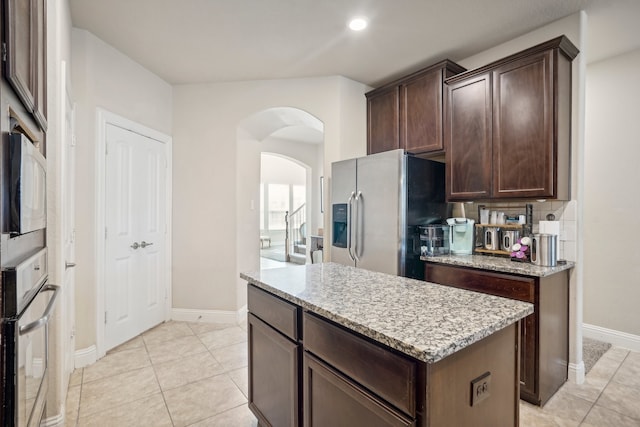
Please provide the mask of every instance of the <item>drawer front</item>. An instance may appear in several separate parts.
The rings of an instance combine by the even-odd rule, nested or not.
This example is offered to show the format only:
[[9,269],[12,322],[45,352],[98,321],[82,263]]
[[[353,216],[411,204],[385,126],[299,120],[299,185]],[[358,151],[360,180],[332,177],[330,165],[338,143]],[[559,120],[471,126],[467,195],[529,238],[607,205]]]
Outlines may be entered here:
[[304,348],[358,383],[412,417],[416,417],[416,386],[417,362],[399,355],[335,325],[306,311],[303,316]]
[[299,308],[295,305],[281,299],[252,285],[248,285],[248,311],[288,337],[295,341],[299,340],[298,313]]
[[306,352],[304,356],[304,427],[348,426],[353,427],[407,427],[416,425],[415,421],[390,406],[326,364]]
[[437,265],[430,263],[425,263],[425,280],[429,282],[457,287],[464,289],[518,300],[531,303],[535,302],[535,279],[490,272],[454,267],[443,265]]

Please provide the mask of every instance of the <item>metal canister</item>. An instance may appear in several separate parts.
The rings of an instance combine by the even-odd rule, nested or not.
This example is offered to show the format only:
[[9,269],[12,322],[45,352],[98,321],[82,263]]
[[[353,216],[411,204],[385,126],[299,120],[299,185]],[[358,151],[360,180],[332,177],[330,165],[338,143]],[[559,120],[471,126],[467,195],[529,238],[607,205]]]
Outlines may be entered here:
[[542,266],[555,267],[557,264],[557,244],[558,236],[550,234],[537,234],[532,237],[531,252],[531,262],[536,265]]

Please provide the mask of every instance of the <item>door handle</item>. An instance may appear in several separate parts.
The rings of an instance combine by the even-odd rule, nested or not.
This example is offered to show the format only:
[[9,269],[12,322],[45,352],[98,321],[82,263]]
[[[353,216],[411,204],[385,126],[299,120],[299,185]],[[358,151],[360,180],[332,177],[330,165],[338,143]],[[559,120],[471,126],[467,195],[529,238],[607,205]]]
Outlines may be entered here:
[[361,191],[359,191],[355,198],[356,213],[355,214],[355,237],[354,254],[356,261],[360,261],[358,255],[358,245],[360,230],[359,231],[360,225],[360,203],[363,197]]
[[141,246],[136,242],[134,242],[130,247],[134,249],[135,250],[139,248]]
[[355,262],[355,258],[353,254],[351,246],[352,236],[352,218],[353,204],[353,200],[355,196],[355,192],[352,192],[348,199],[348,207],[347,230],[347,247],[350,258]]
[[148,243],[144,241],[142,241],[140,245],[141,248],[147,248],[145,247],[153,245],[153,243]]
[[19,327],[19,335],[24,335],[29,333],[47,324],[51,315],[60,288],[59,286],[47,284],[42,288],[41,292],[54,292],[41,318],[38,319],[26,325]]
[[70,262],[65,262],[65,270],[69,268],[72,268],[76,266],[76,263]]

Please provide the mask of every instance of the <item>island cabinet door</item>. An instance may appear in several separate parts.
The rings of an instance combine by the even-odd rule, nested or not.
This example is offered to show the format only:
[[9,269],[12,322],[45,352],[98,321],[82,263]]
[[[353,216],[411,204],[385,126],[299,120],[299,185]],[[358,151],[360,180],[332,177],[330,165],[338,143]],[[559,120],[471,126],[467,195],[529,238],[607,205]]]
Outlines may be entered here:
[[304,427],[366,427],[377,426],[381,427],[392,426],[416,426],[415,421],[410,419],[370,393],[359,385],[305,351],[303,364],[304,392]]
[[250,313],[248,313],[248,335],[249,407],[259,420],[261,426],[298,426],[300,421],[299,364],[300,358],[299,347],[297,343],[290,340]]

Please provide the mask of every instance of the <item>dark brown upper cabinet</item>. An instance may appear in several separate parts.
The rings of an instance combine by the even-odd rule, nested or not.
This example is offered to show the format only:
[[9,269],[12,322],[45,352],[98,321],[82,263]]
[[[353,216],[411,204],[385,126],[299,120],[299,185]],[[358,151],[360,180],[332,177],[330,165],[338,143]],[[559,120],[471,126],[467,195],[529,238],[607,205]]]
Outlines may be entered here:
[[393,149],[401,148],[410,153],[416,154],[440,152],[444,149],[443,138],[443,89],[444,79],[466,70],[449,60],[445,60],[367,93],[367,154],[372,154]]
[[571,62],[579,52],[577,48],[563,36],[477,69],[466,72],[446,80],[445,113],[445,140],[447,173],[446,184],[448,201],[485,199],[547,199],[570,200]]
[[32,113],[37,123],[44,132],[47,128],[47,116],[46,105],[47,101],[46,68],[46,0],[8,0],[5,2],[4,21],[5,35],[2,48],[2,54],[5,76],[9,82],[27,111]]

